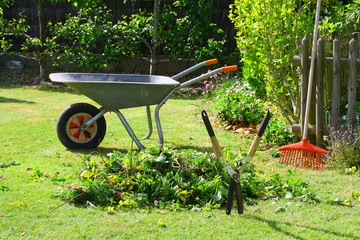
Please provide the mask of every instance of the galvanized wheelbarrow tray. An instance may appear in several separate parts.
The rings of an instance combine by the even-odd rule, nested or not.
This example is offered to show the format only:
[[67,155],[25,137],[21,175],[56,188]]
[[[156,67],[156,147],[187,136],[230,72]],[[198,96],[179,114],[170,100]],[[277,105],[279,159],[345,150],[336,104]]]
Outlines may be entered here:
[[[94,148],[98,146],[105,136],[106,130],[106,122],[103,115],[107,112],[115,112],[124,126],[128,133],[139,149],[145,148],[140,141],[150,138],[153,132],[150,105],[157,105],[155,109],[155,119],[158,132],[160,147],[164,145],[164,141],[159,114],[159,110],[172,94],[179,89],[187,86],[220,72],[225,72],[238,70],[236,65],[219,68],[180,84],[177,79],[201,67],[217,63],[217,59],[212,59],[200,63],[172,77],[148,75],[106,74],[82,73],[56,73],[50,74],[50,79],[55,82],[61,82],[80,92],[100,105],[100,110],[94,106],[86,103],[79,103],[73,104],[65,109],[60,115],[57,122],[57,130],[58,138],[65,147],[72,149]],[[142,138],[138,138],[119,109],[131,108],[142,106],[146,106],[148,125],[149,130],[146,136]]]

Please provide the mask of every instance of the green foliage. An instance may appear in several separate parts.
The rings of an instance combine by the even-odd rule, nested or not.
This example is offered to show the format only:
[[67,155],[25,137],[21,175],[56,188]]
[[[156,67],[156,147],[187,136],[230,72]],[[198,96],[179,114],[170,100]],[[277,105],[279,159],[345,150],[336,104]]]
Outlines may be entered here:
[[27,35],[23,35],[31,28],[26,23],[25,17],[23,13],[19,13],[19,19],[4,19],[0,11],[0,46],[1,50],[2,50],[0,54],[3,54],[9,51],[13,45],[14,37],[19,38],[25,36]]
[[[267,105],[263,101],[257,98],[255,92],[248,82],[238,80],[237,78],[230,80],[228,75],[221,74],[217,74],[204,81],[205,86],[205,90],[203,93],[205,97],[210,97],[214,103],[215,110],[222,120],[234,124],[260,124],[266,111],[265,106]],[[269,106],[272,117],[264,134],[264,141],[267,143],[272,143],[279,146],[287,144],[291,142],[293,137],[289,123],[286,120],[275,106]]]
[[279,146],[285,145],[291,143],[293,140],[293,135],[291,129],[291,127],[285,119],[284,119],[276,108],[271,108],[273,109],[270,109],[272,116],[267,127],[263,137],[265,142],[270,144],[271,143],[275,144]]
[[[161,209],[171,209],[176,210],[207,207],[218,207],[223,205],[226,199],[229,177],[217,158],[213,158],[208,154],[199,152],[195,150],[166,150],[159,152],[157,148],[152,147],[144,151],[123,153],[115,151],[100,163],[94,161],[89,157],[85,158],[81,174],[82,186],[67,185],[59,195],[64,199],[80,205],[89,204],[105,207],[112,206],[116,208],[143,208],[149,206],[154,206]],[[295,177],[295,172],[290,171],[284,178],[277,174],[266,175],[261,172],[256,172],[250,164],[241,176],[241,180],[243,187],[243,198],[250,203],[250,199],[287,198],[292,198],[314,202],[319,201],[316,196],[302,179]],[[243,155],[234,156],[228,152],[226,156],[237,161]]]
[[8,168],[8,167],[20,165],[20,162],[16,161],[11,161],[13,162],[7,163],[0,162],[0,168]]
[[329,133],[329,139],[328,137],[330,153],[326,159],[326,163],[348,174],[354,172],[360,168],[360,139],[358,131],[356,127],[343,125],[338,128],[330,128]]
[[37,181],[41,181],[50,176],[47,176],[49,175],[43,172],[37,167],[33,168],[30,168],[26,169],[30,172],[28,172],[29,178],[30,180]]
[[[175,1],[173,5],[165,4],[159,11],[159,16],[157,28],[158,29],[157,36],[154,35],[154,18],[153,14],[146,12],[142,12],[132,15],[128,20],[129,26],[137,33],[139,37],[145,44],[150,51],[155,43],[159,45],[163,54],[169,55],[174,58],[180,56],[191,56],[197,59],[206,59],[221,55],[225,38],[223,30],[219,29],[215,24],[211,23],[211,15],[214,11],[214,7],[215,1],[199,1],[195,6],[193,1],[186,0],[182,1]],[[178,9],[185,12],[183,16],[178,16]]]
[[[299,84],[300,78],[298,69],[292,67],[292,59],[294,55],[300,54],[300,41],[305,35],[313,33],[315,6],[316,8],[316,1],[280,0],[261,0],[257,1],[247,0],[235,0],[229,17],[233,22],[237,31],[237,43],[244,66],[243,69],[243,74],[246,80],[256,89],[258,96],[270,99],[272,103],[277,106],[290,124],[299,120],[300,103],[299,94]],[[359,0],[349,1],[349,4],[344,5],[342,1],[332,0],[322,1],[320,24],[320,36],[329,41],[338,36],[342,38],[346,38],[354,31],[358,31],[360,22],[359,13],[360,4]]]
[[320,33],[324,38],[330,40],[336,37],[339,37],[344,39],[348,39],[352,37],[351,35],[353,31],[358,31],[360,26],[360,0],[348,1],[351,3],[345,5],[340,1],[334,0],[330,0],[324,7],[322,12],[322,16],[323,20],[319,27]]
[[2,14],[2,8],[6,8],[10,6],[14,1],[15,0],[0,0],[0,14]]
[[360,202],[360,192],[356,192],[352,193],[352,196],[351,197],[356,200]]
[[285,176],[281,176],[276,173],[271,173],[270,175],[266,175],[261,172],[255,172],[253,169],[243,174],[244,183],[242,185],[242,190],[247,198],[257,198],[261,197],[261,199],[265,200],[273,198],[279,198],[296,199],[307,202],[312,203],[318,203],[322,200],[309,188],[308,183],[303,181],[301,177],[297,178],[296,176],[297,172],[289,170]]
[[[223,46],[226,41],[223,30],[219,29],[215,24],[211,23],[211,17],[215,10],[216,0],[206,1],[197,1],[195,6],[193,0],[182,0],[180,1],[175,1],[173,5],[175,7],[165,7],[162,11],[160,20],[161,30],[160,37],[164,45],[163,50],[165,54],[168,54],[174,57],[180,55],[193,56],[197,59],[207,59],[222,55]],[[179,16],[175,13],[176,8],[185,11],[183,16]]]
[[137,33],[128,28],[124,21],[115,23],[112,22],[114,17],[108,9],[104,7],[86,8],[80,9],[78,15],[68,17],[65,23],[58,23],[54,28],[54,33],[65,40],[65,44],[62,46],[63,52],[60,56],[61,62],[70,62],[83,69],[89,71],[97,71],[100,67],[105,67],[110,63],[116,62],[120,59],[128,59],[134,56],[136,52],[136,48],[139,42],[137,37]]
[[291,60],[293,56],[299,52],[299,47],[300,39],[307,33],[311,32],[312,15],[308,5],[308,1],[286,0],[262,0],[258,1],[246,0],[236,0],[231,10],[230,18],[233,22],[237,31],[237,45],[240,51],[241,57],[244,63],[243,72],[244,77],[256,91],[258,96],[265,98],[269,98],[273,103],[277,105],[282,112],[288,119],[289,123],[297,120],[299,115],[299,75],[297,70],[292,67]]
[[[161,46],[162,54],[167,54],[173,57],[184,56],[190,56],[200,59],[213,58],[214,55],[221,56],[222,51],[225,40],[224,32],[211,22],[211,15],[215,10],[214,5],[217,1],[201,1],[194,5],[192,1],[176,1],[172,4],[164,3],[158,14],[157,25],[155,25],[154,13],[142,12],[116,22],[113,15],[100,0],[87,1],[79,0],[47,0],[53,4],[64,2],[71,2],[79,11],[77,15],[67,17],[65,23],[53,23],[49,22],[47,27],[52,36],[30,37],[27,33],[30,27],[25,20],[25,16],[20,16],[19,19],[11,20],[0,18],[0,46],[3,52],[11,52],[14,35],[22,41],[21,49],[23,57],[31,58],[39,62],[45,68],[47,60],[53,60],[55,51],[60,53],[60,61],[64,63],[72,63],[85,71],[93,72],[112,63],[138,56],[147,56]],[[184,12],[185,16],[178,16],[176,9]],[[149,49],[147,53],[143,44]],[[34,54],[25,54],[30,51]],[[2,5],[7,6],[7,1]],[[57,44],[60,39],[61,45]],[[19,55],[19,53],[13,52],[12,53]]]
[[[220,86],[218,91],[216,91],[216,100],[214,103],[215,110],[222,120],[229,122],[232,124],[259,124],[263,119],[264,115],[266,111],[264,103],[256,97],[255,92],[251,86],[247,82],[241,81],[236,78],[231,81],[226,81]],[[214,82],[213,78],[209,80]]]
[[337,198],[329,200],[328,200],[324,203],[326,203],[330,205],[338,205],[351,207],[355,204],[349,199],[344,200]]

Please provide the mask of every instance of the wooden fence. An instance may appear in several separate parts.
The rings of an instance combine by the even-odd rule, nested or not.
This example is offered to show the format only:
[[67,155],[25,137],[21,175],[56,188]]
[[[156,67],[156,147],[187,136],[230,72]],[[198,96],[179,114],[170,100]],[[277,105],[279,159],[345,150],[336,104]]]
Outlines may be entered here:
[[[328,135],[329,126],[336,128],[340,126],[343,121],[342,117],[346,114],[349,123],[356,125],[359,123],[356,120],[357,102],[360,103],[360,94],[357,94],[357,83],[359,82],[360,50],[360,33],[354,33],[352,38],[347,45],[337,37],[333,42],[332,56],[326,56],[326,45],[324,39],[320,38],[317,43],[317,49],[313,91],[310,115],[309,140],[318,146],[323,147],[323,143],[324,135]],[[304,122],[304,118],[307,95],[308,82],[310,63],[311,59],[310,55],[311,49],[310,38],[307,36],[302,39],[301,48],[301,56],[293,56],[293,62],[294,66],[301,66],[301,122]],[[293,131],[296,135],[302,133],[302,124],[293,124]]]

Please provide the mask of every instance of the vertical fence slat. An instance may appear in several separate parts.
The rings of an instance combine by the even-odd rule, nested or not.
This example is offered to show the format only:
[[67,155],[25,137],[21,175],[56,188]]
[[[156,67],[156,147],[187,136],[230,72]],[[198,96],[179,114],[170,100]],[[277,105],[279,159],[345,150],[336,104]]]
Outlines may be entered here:
[[353,34],[353,38],[354,38],[356,39],[358,44],[357,45],[357,58],[360,58],[360,32],[354,32]]
[[318,39],[318,47],[316,63],[317,63],[316,67],[317,71],[316,76],[316,145],[320,147],[323,147],[324,128],[324,85],[325,63],[325,42],[323,38]]
[[308,80],[310,64],[309,61],[309,40],[308,35],[304,35],[306,36],[302,39],[301,46],[301,106],[301,117],[300,115],[301,123],[301,136],[303,133],[303,125],[305,117],[306,102],[307,96]]
[[340,100],[341,92],[340,88],[341,84],[340,83],[341,61],[341,54],[340,52],[341,42],[339,38],[335,38],[333,42],[333,69],[332,90],[331,111],[332,114],[331,123],[332,128],[337,128],[338,126],[338,121],[340,117]]
[[349,51],[349,60],[350,64],[349,68],[350,74],[349,72],[348,93],[348,119],[350,124],[356,125],[356,91],[357,65],[357,58],[356,60],[357,52],[357,43],[356,39],[352,39],[349,43],[350,46]]

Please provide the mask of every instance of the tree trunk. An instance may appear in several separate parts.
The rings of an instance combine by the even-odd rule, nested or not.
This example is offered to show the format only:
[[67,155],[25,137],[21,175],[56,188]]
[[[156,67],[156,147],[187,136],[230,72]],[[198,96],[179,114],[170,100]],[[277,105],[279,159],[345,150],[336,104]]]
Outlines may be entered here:
[[153,38],[152,40],[150,52],[151,52],[150,65],[150,75],[154,75],[157,74],[158,56],[158,49],[159,39],[158,28],[159,20],[160,4],[161,0],[155,0],[154,3],[154,15],[153,34]]
[[[37,3],[38,3],[37,8],[38,17],[39,27],[39,38],[42,46],[45,42],[46,37],[45,28],[44,16],[43,5],[43,0],[38,0]],[[40,57],[40,59],[38,60],[40,67],[40,79],[42,85],[47,78],[48,76],[48,62],[46,58],[47,57]],[[41,53],[43,50],[41,45],[37,51]]]

